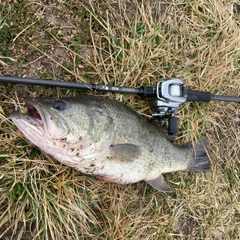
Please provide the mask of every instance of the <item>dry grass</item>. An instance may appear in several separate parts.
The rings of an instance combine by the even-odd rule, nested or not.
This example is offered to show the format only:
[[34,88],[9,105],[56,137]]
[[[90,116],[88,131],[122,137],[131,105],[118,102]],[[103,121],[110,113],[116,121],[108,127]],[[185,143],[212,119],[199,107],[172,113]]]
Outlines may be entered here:
[[[179,133],[176,143],[185,143],[203,135],[207,136],[209,140],[208,151],[212,160],[212,172],[205,174],[189,174],[181,172],[166,175],[166,179],[174,189],[174,193],[166,194],[160,193],[143,183],[124,186],[104,182],[82,174],[62,165],[43,153],[26,140],[9,119],[9,112],[18,107],[24,110],[23,100],[27,97],[45,96],[69,96],[80,94],[76,91],[34,87],[0,85],[0,238],[7,239],[238,239],[240,235],[240,204],[239,195],[240,183],[239,125],[240,113],[238,104],[217,102],[205,103],[185,103],[178,112],[179,124]],[[123,0],[101,1],[69,1],[12,1],[4,3],[0,9],[0,38],[2,45],[0,52],[0,75],[13,75],[44,78],[55,78],[72,81],[119,85],[133,87],[145,85],[155,86],[158,81],[170,77],[178,77],[184,80],[185,85],[194,90],[209,91],[215,94],[239,96],[240,87],[240,10],[240,3],[236,1],[194,1],[127,1]],[[151,110],[148,103],[135,96],[108,93],[109,97],[128,103],[139,113],[149,116]]]

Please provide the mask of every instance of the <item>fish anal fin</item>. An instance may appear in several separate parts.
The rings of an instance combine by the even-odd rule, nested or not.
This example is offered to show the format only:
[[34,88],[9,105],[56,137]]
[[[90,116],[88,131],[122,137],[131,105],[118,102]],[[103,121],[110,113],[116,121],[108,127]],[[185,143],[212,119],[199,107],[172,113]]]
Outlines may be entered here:
[[164,192],[169,192],[173,191],[171,189],[164,179],[164,176],[163,178],[162,173],[160,176],[154,179],[146,180],[145,181],[150,185],[157,190]]

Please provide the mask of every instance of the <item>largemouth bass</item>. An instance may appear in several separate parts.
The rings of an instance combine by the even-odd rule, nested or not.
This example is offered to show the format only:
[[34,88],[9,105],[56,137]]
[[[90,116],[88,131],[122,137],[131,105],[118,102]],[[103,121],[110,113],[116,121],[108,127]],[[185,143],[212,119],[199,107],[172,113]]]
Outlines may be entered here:
[[28,110],[28,115],[17,111],[11,113],[11,117],[13,121],[24,135],[34,144],[47,153],[51,155],[64,164],[74,168],[84,173],[93,175],[101,178],[105,180],[122,184],[133,183],[144,180],[157,190],[164,191],[170,191],[171,189],[165,181],[162,175],[164,173],[183,170],[190,172],[203,172],[209,170],[211,166],[209,158],[204,149],[205,143],[195,142],[194,148],[190,143],[183,147],[176,146],[167,139],[166,135],[156,123],[151,123],[125,105],[109,98],[94,96],[79,96],[81,97],[60,98],[42,98],[30,99],[26,101],[26,106]]

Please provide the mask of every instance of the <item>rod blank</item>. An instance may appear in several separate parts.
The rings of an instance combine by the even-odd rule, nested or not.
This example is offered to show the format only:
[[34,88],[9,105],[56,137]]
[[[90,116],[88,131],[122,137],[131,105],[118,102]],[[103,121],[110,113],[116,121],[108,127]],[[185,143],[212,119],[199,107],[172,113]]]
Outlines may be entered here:
[[74,89],[91,90],[95,90],[107,92],[123,93],[136,94],[140,95],[144,93],[142,88],[137,88],[119,87],[111,86],[96,84],[90,84],[80,83],[68,82],[53,80],[47,80],[28,78],[23,78],[7,76],[0,76],[0,82],[16,84],[37,85],[53,87],[68,88]]
[[212,95],[212,100],[222,101],[231,102],[239,102],[240,104],[240,97],[228,96],[214,95]]
[[[36,85],[53,87],[68,88],[72,89],[93,90],[108,92],[119,93],[136,94],[142,97],[157,97],[156,92],[156,88],[148,87],[144,86],[140,88],[120,87],[107,85],[93,84],[77,83],[71,82],[67,82],[56,80],[46,80],[30,78],[24,78],[8,76],[0,76],[0,82],[7,83],[17,84]],[[199,92],[195,91],[187,90],[187,101],[202,101],[207,102],[211,100],[221,101],[234,102],[240,102],[240,97],[227,96],[213,95],[209,92]]]

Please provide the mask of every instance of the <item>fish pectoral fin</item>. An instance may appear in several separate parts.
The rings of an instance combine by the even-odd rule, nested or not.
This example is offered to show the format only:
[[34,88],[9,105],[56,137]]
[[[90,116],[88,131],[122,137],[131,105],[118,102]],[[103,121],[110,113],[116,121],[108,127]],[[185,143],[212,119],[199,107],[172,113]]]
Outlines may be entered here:
[[163,178],[162,173],[160,176],[154,179],[146,180],[145,181],[150,185],[157,190],[165,192],[169,192],[173,191],[171,189],[164,179],[164,176]]
[[110,146],[109,151],[107,155],[107,158],[110,160],[120,162],[131,162],[135,160],[141,156],[141,150],[139,146],[132,144],[116,144],[118,145],[114,145]]

